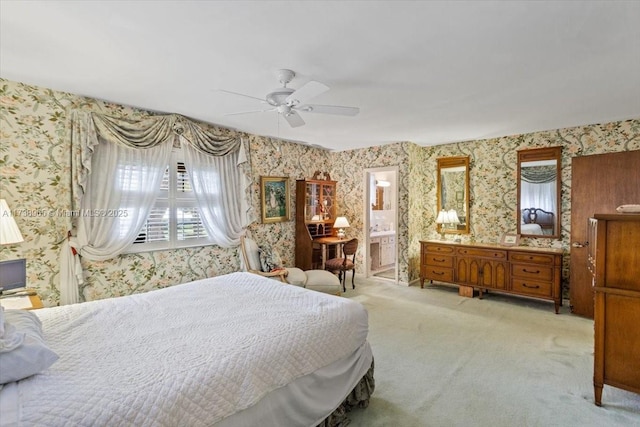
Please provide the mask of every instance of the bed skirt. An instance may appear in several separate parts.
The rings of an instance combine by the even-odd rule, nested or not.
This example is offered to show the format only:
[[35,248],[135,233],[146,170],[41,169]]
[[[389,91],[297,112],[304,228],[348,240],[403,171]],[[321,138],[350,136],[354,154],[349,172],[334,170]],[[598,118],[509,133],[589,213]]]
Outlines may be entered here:
[[369,403],[370,398],[375,389],[374,368],[374,360],[372,360],[371,367],[336,410],[330,414],[327,418],[320,423],[317,427],[344,427],[349,425],[350,420],[346,414],[355,408],[367,408]]

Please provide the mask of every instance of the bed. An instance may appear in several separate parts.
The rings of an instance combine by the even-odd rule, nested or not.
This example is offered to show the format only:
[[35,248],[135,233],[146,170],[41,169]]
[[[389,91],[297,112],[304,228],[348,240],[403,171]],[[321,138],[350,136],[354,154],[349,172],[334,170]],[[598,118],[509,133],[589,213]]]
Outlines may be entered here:
[[539,208],[531,207],[533,208],[528,208],[522,209],[522,213],[521,234],[541,235],[546,234],[553,234],[555,223],[555,216],[553,212],[549,212]]
[[5,383],[0,390],[0,425],[164,426],[308,426],[337,424],[347,408],[356,405],[366,407],[373,388],[373,355],[367,339],[368,319],[366,309],[356,301],[287,285],[249,273],[234,273],[197,281],[141,294],[32,311],[41,322],[44,342],[60,358],[42,372],[24,379]]
[[532,223],[526,224],[528,223],[523,223],[520,225],[521,229],[520,230],[521,234],[526,235],[543,235],[543,231],[540,225],[538,224]]

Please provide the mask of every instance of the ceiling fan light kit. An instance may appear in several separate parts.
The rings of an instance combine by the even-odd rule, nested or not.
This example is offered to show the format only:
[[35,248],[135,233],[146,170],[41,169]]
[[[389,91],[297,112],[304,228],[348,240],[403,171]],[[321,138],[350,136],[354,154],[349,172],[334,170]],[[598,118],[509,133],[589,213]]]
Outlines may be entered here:
[[354,107],[306,104],[306,101],[311,99],[329,90],[329,87],[316,81],[309,81],[297,90],[286,87],[295,76],[295,72],[287,69],[279,69],[277,73],[278,78],[283,87],[274,90],[266,95],[264,100],[247,95],[223,90],[224,92],[257,100],[262,103],[266,103],[274,107],[270,109],[232,113],[225,115],[234,115],[260,112],[275,111],[283,116],[290,126],[295,128],[304,125],[304,121],[297,111],[348,116],[356,116],[359,112],[359,108]]

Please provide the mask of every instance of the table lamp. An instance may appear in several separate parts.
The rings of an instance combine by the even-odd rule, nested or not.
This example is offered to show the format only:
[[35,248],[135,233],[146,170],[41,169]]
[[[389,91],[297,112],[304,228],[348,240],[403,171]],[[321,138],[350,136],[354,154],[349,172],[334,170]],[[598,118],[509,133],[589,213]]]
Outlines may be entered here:
[[345,237],[345,233],[344,228],[346,228],[350,227],[350,225],[348,221],[345,216],[339,216],[341,217],[337,217],[335,222],[334,223],[333,228],[337,228],[339,229],[337,235],[341,239]]

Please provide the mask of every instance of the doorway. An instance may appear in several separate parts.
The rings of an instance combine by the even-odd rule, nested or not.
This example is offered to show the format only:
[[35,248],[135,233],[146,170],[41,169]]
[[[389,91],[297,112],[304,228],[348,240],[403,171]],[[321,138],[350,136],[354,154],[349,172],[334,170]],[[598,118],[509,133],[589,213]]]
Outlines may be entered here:
[[398,213],[398,167],[394,166],[366,169],[364,173],[364,185],[366,189],[364,197],[364,225],[363,234],[365,238],[364,248],[366,271],[366,277],[374,277],[398,282],[398,248],[397,235]]

